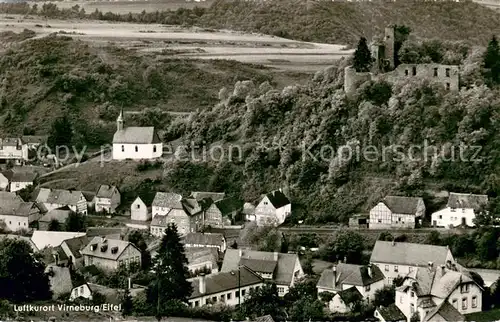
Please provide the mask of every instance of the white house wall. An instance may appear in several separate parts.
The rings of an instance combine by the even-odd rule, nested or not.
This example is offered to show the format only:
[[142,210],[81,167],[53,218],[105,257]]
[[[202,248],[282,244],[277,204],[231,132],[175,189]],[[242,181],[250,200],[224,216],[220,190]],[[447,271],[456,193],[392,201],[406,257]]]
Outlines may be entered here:
[[74,301],[76,299],[80,297],[87,299],[92,300],[92,293],[87,284],[85,284],[74,288],[73,289],[70,296],[70,301]]
[[[226,291],[212,294],[208,295],[202,296],[188,300],[190,306],[193,307],[203,306],[207,304],[207,300],[211,302],[214,297],[218,300],[216,302],[217,304],[221,303],[221,296],[224,296],[225,300],[222,302],[229,306],[234,306],[239,304],[239,299],[235,294],[240,290],[236,288],[236,289]],[[257,283],[251,286],[241,287],[241,294],[246,293],[241,298],[241,304],[247,299],[251,289],[258,287],[263,287],[264,283]],[[231,299],[227,299],[227,294],[230,294]]]
[[136,200],[132,203],[131,208],[131,219],[137,221],[147,221],[151,220],[151,215],[148,211],[147,207],[144,202],[140,198],[136,198]]
[[[161,157],[163,149],[162,143],[157,143],[155,144],[113,144],[113,159],[117,160],[134,159],[152,159]],[[156,147],[156,152],[154,152],[154,147]],[[135,151],[137,146],[137,152]]]
[[10,185],[10,191],[13,192],[18,191],[27,187],[33,184],[32,182],[12,182]]
[[0,220],[4,221],[8,230],[12,231],[16,231],[22,229],[29,229],[29,218],[26,216],[1,215],[0,215]]
[[458,226],[462,224],[462,218],[465,218],[465,222],[467,226],[475,227],[475,225],[473,221],[475,217],[475,213],[473,209],[469,208],[464,209],[462,208],[452,209],[448,207],[432,214],[431,225],[434,225],[438,227],[450,228],[450,225],[454,227]]

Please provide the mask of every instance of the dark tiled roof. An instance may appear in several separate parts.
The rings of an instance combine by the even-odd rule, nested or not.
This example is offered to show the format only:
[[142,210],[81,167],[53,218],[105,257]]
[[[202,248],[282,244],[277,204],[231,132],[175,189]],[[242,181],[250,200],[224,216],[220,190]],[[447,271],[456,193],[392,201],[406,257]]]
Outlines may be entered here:
[[405,316],[401,311],[395,304],[392,304],[387,307],[380,307],[376,309],[386,322],[395,322],[406,321],[406,317]]
[[487,205],[488,201],[488,196],[486,195],[465,194],[459,193],[450,193],[447,205],[447,207],[454,208],[470,208],[476,211],[480,210],[482,206]]
[[182,240],[183,244],[200,245],[208,245],[219,246],[223,243],[224,237],[222,234],[214,233],[188,233]]
[[182,202],[181,204],[182,196],[179,194],[175,193],[157,192],[152,203],[152,206],[169,208],[182,209]]
[[214,205],[219,209],[223,216],[227,215],[235,211],[240,211],[243,207],[243,201],[240,200],[236,198],[226,198],[215,202]]
[[[205,281],[206,291],[203,295],[208,295],[231,290],[238,289],[238,287],[242,287],[249,286],[262,283],[262,279],[257,275],[247,268],[243,267],[239,270],[236,270],[228,272],[223,272],[216,274],[210,275],[205,277]],[[193,288],[193,292],[189,298],[192,299],[201,296],[201,293],[199,291],[199,279],[194,279],[191,283]],[[238,276],[240,273],[240,277]]]
[[117,235],[123,236],[127,233],[128,229],[129,228],[111,227],[88,227],[86,231],[87,236],[90,237],[100,236]]
[[336,266],[336,271],[337,281],[334,288],[333,278],[334,274],[332,268],[324,270],[317,285],[322,288],[341,290],[343,284],[359,286],[363,286],[370,285],[376,282],[384,279],[384,275],[376,265],[372,265],[372,276],[369,275],[367,266],[341,263]]
[[90,240],[87,236],[83,236],[79,237],[66,240],[63,242],[67,245],[71,252],[75,257],[75,258],[79,258],[83,256],[82,255],[80,251],[84,249],[88,244]]
[[82,193],[84,196],[87,202],[88,202],[92,201],[95,196],[95,192],[87,191],[82,191]]
[[51,190],[46,201],[44,202],[51,204],[77,205],[82,195],[81,191],[71,190],[54,189],[52,190]]
[[42,222],[49,222],[53,220],[56,220],[61,223],[65,222],[71,212],[71,210],[53,209],[46,213],[39,221]]
[[185,211],[190,215],[195,215],[201,212],[202,210],[202,206],[200,202],[199,202],[195,199],[183,199],[181,202]]
[[199,201],[203,200],[204,199],[209,198],[213,201],[215,202],[216,201],[221,200],[225,198],[225,193],[211,192],[192,192],[191,195],[193,198]]
[[289,200],[281,191],[277,190],[275,191],[273,191],[267,194],[266,195],[270,201],[273,206],[277,209],[289,204],[290,204],[290,201]]
[[169,222],[167,219],[167,216],[157,215],[153,217],[151,222],[151,226],[154,226],[167,227]]
[[356,287],[351,287],[349,288],[341,291],[337,293],[340,297],[346,304],[350,304],[356,301],[361,301],[363,298],[362,294],[360,293]]
[[444,246],[439,246],[424,244],[420,244],[396,242],[395,243],[388,241],[377,241],[374,247],[371,255],[370,262],[375,263],[385,263],[406,265],[419,266],[427,266],[429,262],[433,262],[435,266],[446,265],[446,257],[448,253],[448,248]]
[[101,185],[98,190],[96,196],[96,197],[101,198],[111,198],[116,189],[116,187],[115,186],[107,185]]
[[113,143],[118,144],[146,144],[161,143],[158,136],[156,131],[155,131],[154,127],[127,127],[122,130],[115,132],[113,139]]
[[11,176],[9,180],[12,182],[33,182],[36,178],[39,175],[35,172],[25,171],[13,171]]
[[423,198],[410,197],[392,196],[388,196],[382,201],[393,213],[402,214],[415,214],[417,211],[419,202]]
[[[127,241],[112,239],[104,239],[104,240],[100,237],[94,237],[82,251],[82,254],[85,255],[108,259],[113,260],[117,260],[126,248],[131,247],[138,249],[134,245]],[[92,245],[96,245],[96,248],[93,250],[91,249]],[[113,248],[117,248],[117,252],[112,252]],[[107,246],[104,252],[102,246]]]
[[188,260],[188,264],[191,265],[195,265],[207,262],[211,262],[213,268],[217,268],[217,264],[218,254],[216,249],[215,248],[209,249],[211,248],[205,248],[201,250],[197,249],[193,251],[193,248],[186,248],[185,253],[186,256]]
[[253,320],[253,322],[275,322],[271,315],[268,315],[264,316],[258,317]]
[[440,305],[430,312],[429,313],[429,314],[425,316],[424,321],[428,321],[437,314],[444,318],[445,321],[449,321],[458,322],[466,321],[464,316],[456,309],[446,300],[444,300]]
[[22,136],[21,139],[24,143],[31,144],[41,144],[46,143],[47,139],[47,136],[39,136],[33,135],[29,135],[27,136]]

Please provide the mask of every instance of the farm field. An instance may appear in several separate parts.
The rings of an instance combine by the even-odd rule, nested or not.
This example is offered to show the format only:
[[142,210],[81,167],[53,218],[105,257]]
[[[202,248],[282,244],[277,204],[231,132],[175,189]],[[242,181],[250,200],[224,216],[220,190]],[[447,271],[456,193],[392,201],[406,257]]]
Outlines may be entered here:
[[77,20],[47,20],[34,17],[24,17],[11,15],[0,17],[0,31],[7,31],[20,32],[24,29],[34,30],[39,38],[55,32],[86,41],[96,46],[105,46],[109,44],[146,53],[156,52],[160,56],[194,59],[223,59],[262,65],[275,68],[279,71],[286,71],[304,73],[313,73],[323,68],[330,66],[332,61],[351,54],[352,50],[344,50],[344,45],[322,44],[297,41],[271,36],[223,30],[215,30],[192,27],[188,28],[155,24],[117,23],[101,21]]

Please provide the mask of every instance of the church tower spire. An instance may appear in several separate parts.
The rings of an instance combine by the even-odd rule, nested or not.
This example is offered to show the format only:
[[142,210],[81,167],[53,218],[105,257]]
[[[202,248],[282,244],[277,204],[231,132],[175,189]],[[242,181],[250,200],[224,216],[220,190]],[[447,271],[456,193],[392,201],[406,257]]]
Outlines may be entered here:
[[119,131],[123,130],[124,125],[123,112],[123,108],[121,108],[120,113],[116,121],[117,123],[117,131]]

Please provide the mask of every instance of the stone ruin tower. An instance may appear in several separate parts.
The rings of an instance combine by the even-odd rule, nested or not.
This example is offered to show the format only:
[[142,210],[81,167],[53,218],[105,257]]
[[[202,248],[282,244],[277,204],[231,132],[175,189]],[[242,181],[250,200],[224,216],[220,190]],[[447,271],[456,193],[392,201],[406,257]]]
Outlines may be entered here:
[[383,40],[378,39],[374,39],[371,48],[372,56],[375,60],[373,68],[375,72],[385,72],[393,70],[395,67],[395,31],[394,26],[389,26],[385,28],[384,36]]

